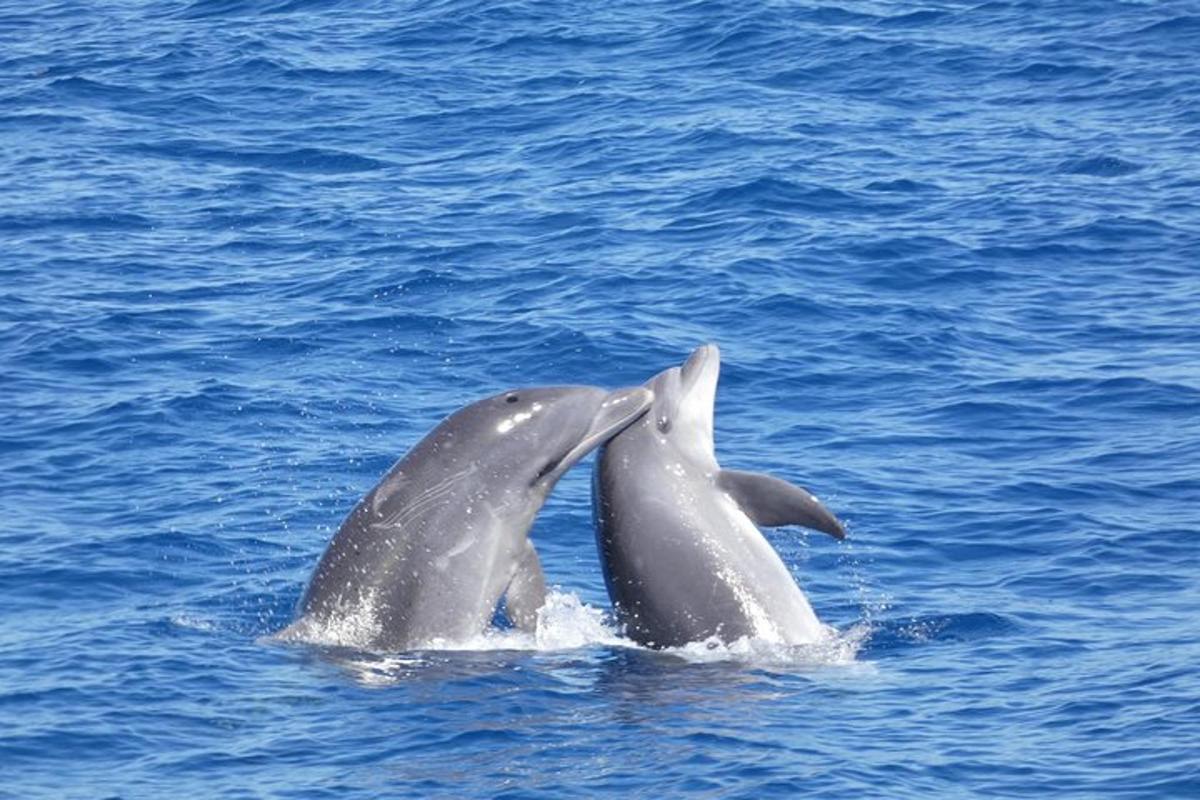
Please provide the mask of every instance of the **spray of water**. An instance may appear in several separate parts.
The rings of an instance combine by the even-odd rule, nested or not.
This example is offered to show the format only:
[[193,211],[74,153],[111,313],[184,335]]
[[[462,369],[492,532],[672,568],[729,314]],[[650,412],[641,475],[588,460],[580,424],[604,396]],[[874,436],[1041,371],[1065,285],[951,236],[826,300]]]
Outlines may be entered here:
[[[537,633],[511,629],[488,629],[479,635],[462,640],[434,639],[419,651],[424,654],[461,652],[482,653],[500,651],[555,652],[598,647],[641,647],[623,635],[602,610],[583,603],[575,594],[556,589],[549,592],[546,603],[540,611]],[[856,625],[843,632],[826,625],[821,639],[811,644],[787,645],[763,639],[747,638],[728,643],[712,639],[662,651],[689,662],[735,661],[769,665],[831,666],[851,664],[869,632],[867,625]],[[325,622],[301,620],[269,638],[276,641],[361,650],[379,627],[370,607]],[[421,656],[377,653],[370,661],[375,666],[401,667],[419,663]]]

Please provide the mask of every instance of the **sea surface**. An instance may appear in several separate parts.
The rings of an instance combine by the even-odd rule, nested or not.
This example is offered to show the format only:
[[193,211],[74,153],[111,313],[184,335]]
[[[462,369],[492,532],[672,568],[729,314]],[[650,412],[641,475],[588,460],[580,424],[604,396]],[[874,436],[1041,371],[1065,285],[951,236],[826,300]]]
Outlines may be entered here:
[[[1200,7],[1194,0],[995,2],[327,2],[312,0],[133,2],[4,2],[0,30],[0,796],[19,798],[587,798],[591,797],[1200,798]],[[716,448],[724,466],[769,472],[812,488],[849,526],[845,543],[790,527],[766,532],[835,636],[802,654],[751,642],[659,652],[636,648],[613,624],[594,546],[587,461],[559,483],[531,533],[554,591],[537,637],[498,629],[451,651],[376,653],[277,641],[321,552],[351,507],[432,425],[464,404],[510,387],[549,383],[638,384],[708,341],[723,349]]]

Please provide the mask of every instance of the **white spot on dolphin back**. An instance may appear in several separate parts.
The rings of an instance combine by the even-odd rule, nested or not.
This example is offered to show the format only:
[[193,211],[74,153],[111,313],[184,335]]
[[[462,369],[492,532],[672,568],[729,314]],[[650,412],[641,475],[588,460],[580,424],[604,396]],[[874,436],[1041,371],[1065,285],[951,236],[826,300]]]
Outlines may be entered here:
[[510,432],[515,426],[531,418],[532,414],[522,413],[516,414],[501,421],[497,426],[497,432],[503,434]]
[[541,403],[533,403],[528,411],[520,412],[516,413],[511,416],[504,419],[498,424],[496,429],[498,433],[505,434],[509,432],[518,425],[531,419],[537,412],[541,411],[543,407]]

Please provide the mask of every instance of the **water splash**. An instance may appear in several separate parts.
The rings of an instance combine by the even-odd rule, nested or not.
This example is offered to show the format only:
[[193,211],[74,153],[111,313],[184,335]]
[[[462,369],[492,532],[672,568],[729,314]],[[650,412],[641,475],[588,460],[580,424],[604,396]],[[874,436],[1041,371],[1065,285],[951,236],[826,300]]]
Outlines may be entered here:
[[371,649],[371,643],[377,641],[382,631],[382,623],[379,617],[376,591],[367,591],[360,602],[341,604],[326,619],[308,615],[302,616],[284,629],[266,637],[268,641],[309,644],[327,647],[348,648],[367,651]]
[[842,631],[825,625],[822,638],[812,644],[790,645],[760,638],[746,637],[727,644],[714,637],[706,640],[668,649],[663,652],[678,656],[690,662],[736,661],[758,666],[819,667],[857,664],[856,657],[861,647],[870,637],[871,627],[866,624],[858,624]]
[[[458,656],[494,653],[553,653],[594,648],[647,649],[625,637],[603,610],[585,604],[576,594],[552,588],[538,614],[539,624],[536,633],[513,629],[489,628],[475,636],[456,640],[435,638],[421,647],[401,653],[375,651],[368,644],[377,635],[380,625],[370,606],[325,622],[304,617],[264,641],[307,644],[340,650],[339,660],[367,684],[388,683],[407,676],[412,669]],[[805,668],[854,664],[860,648],[870,637],[870,624],[859,624],[842,631],[824,625],[820,640],[809,644],[790,645],[759,637],[747,637],[728,643],[715,638],[658,651],[695,664],[725,661],[777,667],[790,666]]]
[[463,640],[434,639],[424,649],[439,651],[559,651],[596,646],[629,644],[607,620],[603,611],[585,604],[575,594],[552,588],[538,614],[538,625],[535,633],[514,629],[488,628],[479,635]]
[[208,633],[217,630],[217,626],[213,621],[195,616],[190,614],[176,614],[169,618],[170,623],[176,627]]

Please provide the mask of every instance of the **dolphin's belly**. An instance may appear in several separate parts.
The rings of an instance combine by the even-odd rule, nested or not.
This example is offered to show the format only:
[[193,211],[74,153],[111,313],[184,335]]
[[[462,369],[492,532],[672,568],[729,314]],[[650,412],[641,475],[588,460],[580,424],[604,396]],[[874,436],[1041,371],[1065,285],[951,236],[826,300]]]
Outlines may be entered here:
[[[675,646],[716,637],[726,642],[749,636],[789,644],[811,643],[820,637],[822,628],[807,600],[778,554],[750,519],[705,476],[690,474],[667,463],[654,470],[674,480],[604,480],[601,475],[598,491],[597,530],[606,582],[628,635],[640,643],[655,647]],[[628,474],[646,474],[645,466]]]
[[402,608],[396,608],[396,633],[402,635],[408,646],[427,644],[436,640],[460,641],[478,634],[487,626],[514,573],[517,557],[524,542],[525,527],[510,519],[493,518],[465,524],[439,541],[441,545],[410,564],[413,577]]
[[813,642],[822,636],[822,627],[805,595],[778,553],[758,528],[726,494],[718,493],[717,498],[730,532],[729,536],[722,539],[728,546],[721,578],[734,588],[743,606],[744,612],[752,622],[757,637],[788,644],[801,644]]

